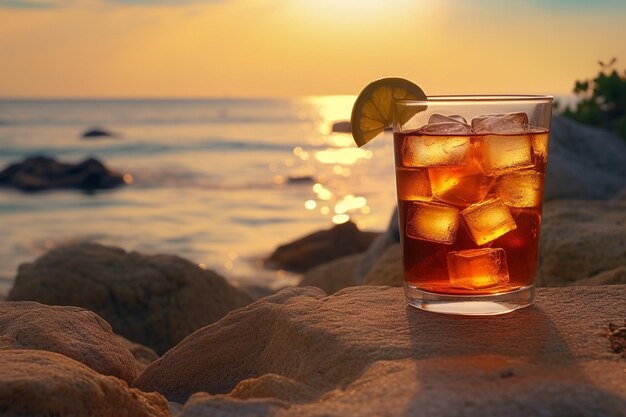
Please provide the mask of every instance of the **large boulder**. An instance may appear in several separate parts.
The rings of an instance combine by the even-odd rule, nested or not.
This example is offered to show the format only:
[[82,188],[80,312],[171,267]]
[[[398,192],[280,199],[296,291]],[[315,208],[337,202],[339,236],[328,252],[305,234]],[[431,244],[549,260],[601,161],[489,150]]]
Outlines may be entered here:
[[363,257],[361,253],[347,256],[316,266],[305,273],[298,285],[302,287],[307,286],[314,286],[319,288],[328,294],[332,294],[344,288],[352,286],[359,285],[360,283],[356,276],[356,269]]
[[40,156],[28,158],[21,162],[10,165],[0,173],[0,186],[15,188],[27,192],[33,192],[54,189],[77,189],[85,191],[92,191],[100,189],[108,189],[118,187],[125,184],[123,175],[109,170],[103,163],[91,157],[77,164],[59,162],[52,158]]
[[[413,415],[434,416],[533,415],[622,416],[626,409],[626,387],[621,366],[617,366],[619,355],[612,352],[610,341],[605,337],[607,322],[621,324],[626,313],[626,286],[582,287],[539,289],[533,306],[500,316],[462,317],[429,313],[407,306],[402,288],[367,286],[347,288],[329,297],[316,288],[289,288],[230,314],[220,321],[197,331],[147,368],[134,383],[143,390],[155,390],[174,400],[182,401],[197,392],[182,409],[182,416],[212,415],[220,410],[226,415],[282,416],[394,416]],[[277,385],[289,386],[289,395],[282,396],[270,387]],[[263,375],[278,375],[282,378],[270,377],[263,383]],[[245,385],[267,387],[244,390]]]
[[377,285],[400,286],[404,285],[403,267],[401,245],[399,244],[395,244],[388,247],[377,263],[374,266],[367,274],[364,281],[365,285]]
[[[574,284],[579,280],[589,278],[602,273],[626,266],[626,201],[610,201],[606,202],[566,200],[552,202],[545,205],[543,212],[539,263],[537,284],[547,286],[559,286]],[[605,282],[610,283],[611,279],[605,276]]]
[[110,323],[115,332],[133,341],[147,346],[161,354],[198,328],[216,321],[232,310],[245,305],[253,300],[248,294],[230,285],[223,277],[209,270],[205,270],[183,258],[172,255],[147,255],[92,243],[82,243],[53,249],[33,262],[20,265],[14,284],[8,295],[8,300],[33,300],[48,304],[80,306],[96,312]]
[[78,417],[84,416],[101,417],[169,417],[167,401],[158,393],[146,393],[134,388],[130,388],[122,381],[114,377],[101,375],[78,362],[57,353],[34,350],[0,350],[0,413],[7,417],[30,416],[49,416]]
[[298,239],[290,243],[279,246],[266,260],[266,265],[273,268],[279,268],[297,272],[303,272],[323,263],[345,256],[365,251],[379,234],[374,232],[364,232],[359,230],[355,223],[351,221],[334,226],[330,229],[318,231]]
[[562,198],[579,199],[609,199],[626,185],[626,141],[615,134],[606,130],[585,125],[570,119],[556,116],[552,119],[546,180],[545,199],[550,200]]
[[131,383],[137,375],[134,358],[128,348],[117,339],[108,323],[93,312],[77,307],[48,306],[34,302],[0,302],[0,350],[15,349],[36,349],[60,353],[82,363],[103,375],[112,375]]

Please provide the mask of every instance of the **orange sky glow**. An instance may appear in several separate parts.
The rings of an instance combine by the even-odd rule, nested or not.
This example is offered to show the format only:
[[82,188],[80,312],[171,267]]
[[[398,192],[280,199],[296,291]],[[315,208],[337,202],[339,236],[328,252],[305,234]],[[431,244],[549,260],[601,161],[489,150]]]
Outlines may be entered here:
[[511,2],[456,0],[293,0],[238,0],[169,2],[142,0],[40,0],[28,2],[0,0],[0,52],[1,60],[0,97],[241,97],[337,94],[355,94],[371,80],[390,75],[406,77],[420,85],[429,94],[508,93],[536,93],[561,94],[570,92],[575,80],[596,74],[599,61],[618,57],[618,68],[626,68],[626,7],[620,2],[604,0],[593,6],[574,0]]

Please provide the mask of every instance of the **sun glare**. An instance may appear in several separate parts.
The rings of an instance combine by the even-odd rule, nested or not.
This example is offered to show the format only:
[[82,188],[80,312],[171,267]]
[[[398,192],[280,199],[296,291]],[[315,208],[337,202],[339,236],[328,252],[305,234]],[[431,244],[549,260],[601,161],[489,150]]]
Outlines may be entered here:
[[399,9],[410,6],[416,3],[415,0],[389,0],[385,1],[377,0],[301,0],[297,3],[301,9],[311,17],[315,17],[327,19],[344,19],[344,21],[351,19],[361,19],[365,17],[373,19],[379,19],[385,15],[390,14],[396,14]]

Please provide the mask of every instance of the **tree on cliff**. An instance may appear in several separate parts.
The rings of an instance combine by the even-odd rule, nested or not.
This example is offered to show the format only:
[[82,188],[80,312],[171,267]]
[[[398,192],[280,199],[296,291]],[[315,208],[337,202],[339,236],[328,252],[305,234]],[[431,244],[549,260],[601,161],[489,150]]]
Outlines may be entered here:
[[615,68],[616,58],[613,58],[610,62],[606,63],[599,61],[600,71],[595,78],[576,82],[573,92],[580,98],[573,108],[566,107],[562,114],[568,117],[583,123],[608,129],[626,139],[626,70],[620,75]]

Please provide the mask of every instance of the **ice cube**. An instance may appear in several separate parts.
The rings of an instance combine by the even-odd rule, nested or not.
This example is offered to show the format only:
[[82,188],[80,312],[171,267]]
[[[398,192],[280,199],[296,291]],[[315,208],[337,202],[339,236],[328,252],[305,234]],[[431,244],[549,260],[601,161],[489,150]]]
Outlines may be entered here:
[[408,136],[404,138],[402,153],[402,161],[404,166],[411,167],[446,166],[465,164],[467,160],[470,146],[470,141],[469,137],[446,136],[435,137],[429,136]]
[[539,132],[533,132],[532,139],[532,146],[534,155],[544,161],[548,160],[547,159],[548,149],[548,140],[549,134],[543,130]]
[[498,177],[496,184],[496,192],[498,196],[504,203],[510,207],[520,208],[529,207],[538,207],[541,203],[542,196],[543,174],[537,172],[533,170],[526,170],[522,171],[518,171]]
[[467,125],[467,123],[466,119],[459,115],[453,115],[447,116],[435,113],[430,116],[428,122],[430,124],[446,122],[453,122],[461,123]]
[[509,281],[509,277],[505,250],[498,248],[484,248],[449,252],[447,256],[447,263],[450,283],[455,286],[471,290],[481,289],[485,288],[506,285]]
[[465,123],[462,123],[449,117],[447,121],[438,122],[434,123],[430,123],[421,127],[417,132],[421,134],[436,135],[463,135],[471,133],[471,126]]
[[517,113],[499,114],[482,116],[472,119],[471,126],[474,132],[479,133],[506,134],[523,134],[529,131],[529,122],[527,114],[522,112]]
[[406,235],[412,238],[434,242],[448,245],[454,243],[459,225],[459,212],[456,208],[442,204],[434,203],[414,202],[407,208],[406,219]]
[[414,201],[419,200],[424,201],[428,201],[432,199],[431,187],[427,168],[426,169],[396,168],[396,177],[398,196],[398,200],[405,200]]
[[479,245],[483,245],[490,242],[512,230],[516,229],[517,227],[509,209],[500,198],[494,198],[470,206],[461,212],[463,218],[474,241]]
[[501,175],[516,170],[528,168],[533,166],[531,141],[529,135],[517,135],[513,136],[505,135],[488,135],[480,137],[477,141],[477,146],[479,150],[482,167],[484,172],[491,175]]
[[481,170],[480,166],[474,159],[470,157],[467,164],[463,166],[454,167],[432,168],[428,169],[432,193],[437,199],[450,204],[461,206],[467,206],[478,202],[484,199],[488,192],[494,179],[484,175]]

